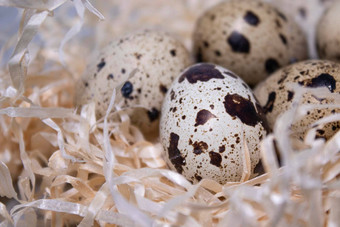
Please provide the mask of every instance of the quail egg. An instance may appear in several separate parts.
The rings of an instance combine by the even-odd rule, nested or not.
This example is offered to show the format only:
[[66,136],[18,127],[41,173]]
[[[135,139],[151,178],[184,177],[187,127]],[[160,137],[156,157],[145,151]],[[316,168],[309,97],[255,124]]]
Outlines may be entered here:
[[208,63],[200,63],[187,68],[171,85],[163,103],[160,126],[160,139],[165,151],[165,159],[170,168],[182,174],[190,181],[197,182],[204,178],[212,179],[222,184],[233,181],[240,181],[243,173],[245,152],[245,143],[249,151],[252,175],[263,171],[260,159],[259,142],[266,134],[268,129],[265,117],[261,107],[257,102],[251,90],[242,79],[232,72],[219,66]]
[[[91,63],[83,76],[77,86],[76,93],[76,105],[82,105],[90,102],[94,102],[96,106],[96,114],[98,118],[104,116],[109,104],[113,89],[123,84],[119,92],[124,102],[122,107],[128,107],[141,106],[148,109],[136,108],[129,112],[132,122],[138,126],[146,133],[150,133],[158,129],[161,104],[169,86],[176,76],[191,63],[190,55],[182,43],[166,33],[157,31],[143,30],[119,38],[104,48],[98,57],[96,62]],[[136,74],[129,79],[129,74],[137,68]]]
[[[340,93],[340,64],[325,60],[308,60],[288,66],[279,70],[257,86],[254,91],[255,96],[257,97],[266,114],[270,127],[273,127],[278,116],[283,112],[290,108],[294,97],[294,92],[291,90],[289,85],[294,84],[299,84],[306,87],[327,87],[331,93]],[[308,129],[313,122],[325,116],[340,112],[340,109],[324,108],[307,112],[307,116],[293,125],[292,128],[294,136],[299,139],[303,139],[307,129]],[[330,124],[326,124],[322,129],[317,130],[317,137],[328,139],[338,131],[340,127],[340,122],[335,122]],[[306,92],[303,97],[302,104],[318,104],[333,103],[332,99],[319,99],[311,94]]]
[[293,62],[304,59],[308,57],[307,43],[303,33],[294,21],[272,6],[267,3],[254,0],[232,0],[230,1],[224,1],[208,10],[198,19],[194,33],[194,51],[198,62],[213,62],[229,69],[236,73],[250,85],[254,85],[266,78],[266,76],[272,73],[281,67]]
[[317,27],[317,47],[318,53],[320,58],[325,59],[332,60],[340,63],[340,28],[339,24],[340,20],[340,1],[335,1],[325,12],[321,18],[319,23]]

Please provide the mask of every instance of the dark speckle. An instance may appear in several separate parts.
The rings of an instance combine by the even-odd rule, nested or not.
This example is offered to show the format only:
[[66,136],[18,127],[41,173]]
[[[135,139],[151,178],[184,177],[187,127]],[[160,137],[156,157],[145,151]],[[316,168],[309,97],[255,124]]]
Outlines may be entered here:
[[142,56],[142,55],[138,53],[134,53],[134,56],[137,57],[135,58],[139,60]]
[[199,81],[205,82],[210,80],[211,79],[224,79],[224,77],[220,72],[219,70],[215,69],[215,67],[213,64],[204,63],[196,65],[195,65],[190,68],[181,75],[178,81],[181,83],[185,80],[183,79],[187,79],[189,83],[195,83]]
[[193,153],[197,155],[201,154],[202,152],[206,152],[208,148],[208,145],[204,142],[203,141],[197,142],[196,140],[196,142],[192,144],[193,148],[194,148]]
[[123,73],[124,75],[126,71],[123,67],[121,70],[122,75]]
[[276,21],[275,19],[276,25],[279,29],[280,28],[282,27],[281,22],[277,19]]
[[128,98],[129,98],[130,95],[133,91],[133,86],[131,82],[128,81],[126,82],[125,83],[121,89],[121,94],[122,92],[123,97]]
[[106,64],[105,60],[103,59],[105,58],[102,58],[100,63],[97,64],[97,72],[99,72]]
[[156,121],[154,120],[158,119],[159,115],[159,111],[155,108],[153,108],[147,112],[148,116],[148,117],[150,121],[151,122]]
[[178,135],[172,132],[170,135],[169,145],[168,150],[168,155],[169,159],[171,162],[175,167],[178,173],[182,173],[183,169],[183,167],[182,166],[186,164],[185,160],[181,155],[179,148],[178,150],[178,145],[179,137]]
[[287,19],[285,15],[283,13],[276,9],[275,12],[276,10],[277,15],[285,21],[287,21]]
[[295,92],[289,91],[288,92],[288,96],[287,100],[290,101],[293,99],[294,93]]
[[282,34],[280,32],[279,36],[281,40],[284,45],[287,45],[287,41],[286,37]]
[[229,94],[225,96],[224,104],[226,112],[230,115],[239,118],[244,124],[255,127],[258,123],[261,123],[266,130],[269,131],[263,109],[257,104],[256,107],[258,110],[257,112],[254,105],[249,99],[246,99],[241,96],[237,94]]
[[265,64],[265,68],[267,73],[270,74],[274,72],[278,69],[280,68],[280,66],[278,62],[274,59],[272,58],[270,58],[266,60]]
[[204,110],[200,110],[197,114],[196,116],[196,120],[195,127],[196,127],[200,125],[204,125],[206,122],[212,118],[216,118],[216,116],[209,111],[205,109],[202,109]]
[[221,56],[221,52],[219,50],[215,50],[215,54],[218,58],[219,57]]
[[225,145],[223,145],[219,147],[219,153],[223,153],[225,150]]
[[176,97],[175,92],[172,90],[171,89],[170,96],[171,101],[173,101]]
[[176,51],[177,50],[174,49],[170,50],[170,53],[172,57],[175,57],[176,55]]
[[113,74],[109,74],[107,77],[107,80],[113,79],[113,77],[114,79]]
[[222,158],[220,154],[212,151],[209,152],[210,159],[210,163],[213,165],[218,166],[216,167],[221,167]]
[[198,181],[202,180],[202,177],[196,174],[195,175],[195,179]]
[[89,83],[88,85],[88,82],[86,82],[84,83],[85,87],[88,87]]
[[207,41],[203,41],[203,43],[204,47],[208,48],[209,47],[209,43]]
[[274,104],[276,97],[276,92],[271,92],[268,96],[267,102],[263,108],[265,113],[272,112]]
[[233,31],[231,35],[228,37],[227,41],[230,46],[234,52],[243,53],[249,53],[250,51],[250,44],[248,40],[245,36],[240,33],[236,31]]
[[167,87],[162,84],[159,86],[159,88],[161,92],[161,93],[166,94],[167,90],[168,90]]
[[[334,77],[329,74],[325,73],[323,73],[316,77],[310,80],[309,80],[302,82],[305,86],[314,88],[319,87],[325,86],[326,87],[333,93],[336,88],[336,82],[334,78]],[[300,83],[301,85],[301,82]]]
[[250,11],[247,11],[244,17],[244,19],[249,25],[256,26],[258,25],[260,21],[257,15]]

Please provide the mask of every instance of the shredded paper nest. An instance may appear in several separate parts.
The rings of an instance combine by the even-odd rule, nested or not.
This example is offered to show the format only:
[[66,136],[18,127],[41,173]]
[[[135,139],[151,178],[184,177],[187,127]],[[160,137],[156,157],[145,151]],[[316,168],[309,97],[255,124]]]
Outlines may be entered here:
[[[306,89],[296,88],[293,107],[279,118],[272,133],[261,142],[261,152],[266,174],[249,180],[249,161],[245,154],[243,182],[222,185],[208,179],[193,185],[179,174],[168,169],[162,157],[163,149],[158,140],[148,141],[138,129],[131,125],[127,114],[116,105],[116,98],[113,92],[109,109],[104,119],[96,119],[94,105],[90,104],[76,110],[73,101],[75,83],[85,70],[87,62],[100,48],[119,35],[141,28],[158,28],[174,33],[189,49],[191,45],[191,34],[196,19],[203,11],[219,1],[177,0],[170,1],[124,0],[99,1],[77,0],[0,0],[0,5],[19,8],[19,20],[13,18],[7,21],[18,27],[18,32],[1,43],[0,60],[2,66],[0,73],[0,226],[162,226],[166,225],[183,226],[340,226],[340,132],[326,142],[321,139],[314,139],[317,128],[313,128],[308,132],[304,143],[297,143],[290,138],[290,125],[305,115],[308,110],[326,108],[330,106],[299,105],[303,93],[308,91],[320,98],[333,96],[335,107],[340,108],[340,95],[330,93],[323,89]],[[273,1],[289,10],[294,4],[316,9],[315,17],[307,21],[299,20],[313,43],[313,26],[322,12],[321,1],[307,1],[316,3],[307,6],[306,1]],[[318,126],[332,121],[340,121],[340,114],[320,120]],[[279,168],[274,150],[279,150],[284,167]],[[112,121],[111,114],[119,114],[120,122]],[[315,51],[310,49],[312,58]],[[10,52],[10,58],[5,57]]]

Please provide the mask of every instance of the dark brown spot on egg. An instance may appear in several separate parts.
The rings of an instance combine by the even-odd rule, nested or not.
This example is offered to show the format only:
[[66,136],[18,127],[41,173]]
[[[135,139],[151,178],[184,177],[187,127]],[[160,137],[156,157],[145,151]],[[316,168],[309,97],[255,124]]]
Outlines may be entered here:
[[265,65],[265,69],[268,74],[270,74],[274,72],[278,69],[280,68],[280,66],[278,62],[274,59],[272,58],[270,58],[266,60]]
[[281,40],[284,45],[287,45],[287,41],[286,37],[282,34],[279,34],[279,36]]
[[310,80],[307,80],[299,83],[304,85],[305,86],[314,88],[318,87],[322,87],[324,86],[326,87],[333,93],[336,88],[336,82],[334,78],[334,77],[327,73],[323,73],[318,76]]
[[102,58],[100,63],[97,64],[97,72],[99,72],[106,64],[105,60],[103,59],[105,58]]
[[150,121],[151,122],[156,121],[154,120],[158,119],[159,115],[159,111],[155,108],[153,108],[147,112],[148,117]]
[[123,73],[124,75],[126,71],[123,67],[121,70],[122,75]]
[[243,18],[244,18],[244,19],[249,25],[256,26],[259,24],[260,20],[258,16],[254,13],[251,11],[247,11]]
[[268,96],[267,102],[263,108],[265,113],[272,112],[274,104],[276,97],[276,92],[271,92]]
[[[254,104],[248,99],[246,99],[241,96],[237,94],[229,94],[225,96],[224,104],[226,112],[233,117],[236,117],[240,119],[244,124],[255,127],[258,123],[261,123],[266,130],[269,130],[266,119],[264,115],[264,112],[262,108],[257,104],[255,109]],[[258,111],[256,111],[256,108],[257,108]]]
[[195,175],[195,179],[198,181],[202,180],[202,177],[196,174]]
[[290,91],[288,91],[288,94],[287,101],[291,101],[292,100],[294,96],[294,92]]
[[186,163],[185,160],[181,155],[180,151],[178,148],[179,136],[176,134],[172,132],[170,135],[169,145],[168,150],[168,155],[169,159],[176,169],[178,173],[182,173],[183,171],[183,165],[187,164]]
[[174,49],[170,50],[170,53],[172,57],[175,57],[176,55],[176,51],[177,50]]
[[306,12],[305,8],[302,8],[302,7],[298,9],[298,11],[301,17],[305,19],[306,17]]
[[212,151],[209,152],[210,159],[210,163],[213,165],[218,166],[216,167],[221,167],[222,157],[220,154]]
[[198,142],[196,140],[196,142],[192,144],[193,148],[194,148],[193,151],[194,154],[198,155],[202,153],[207,151],[208,147],[208,144],[202,141]]
[[123,96],[123,97],[128,98],[129,98],[130,95],[133,91],[133,86],[131,82],[127,81],[127,83],[126,81],[121,89],[121,92]]
[[88,82],[86,82],[84,83],[85,87],[88,87],[89,86]]
[[170,92],[170,98],[172,102],[176,97],[175,93],[172,89]]
[[282,27],[281,23],[277,18],[275,21],[277,27],[280,28]]
[[281,12],[279,10],[275,9],[276,12],[279,17],[285,21],[287,21],[287,19],[285,15]]
[[107,80],[113,79],[114,78],[113,74],[109,74],[107,77]]
[[231,35],[228,37],[227,42],[230,46],[231,48],[234,52],[243,53],[249,53],[250,51],[250,44],[247,38],[242,34],[236,31],[233,31]]
[[216,118],[216,116],[209,111],[205,109],[203,109],[198,112],[196,116],[196,120],[195,120],[196,122],[194,126],[196,127],[200,125],[204,125],[206,122],[212,118]]
[[221,56],[221,52],[219,50],[215,50],[215,54],[218,58],[219,57]]
[[225,145],[223,145],[219,147],[219,153],[223,153],[225,150]]
[[168,90],[167,87],[162,84],[159,86],[159,88],[161,93],[166,94],[167,90]]
[[187,79],[189,83],[194,84],[192,83],[197,83],[198,81],[205,82],[210,80],[211,79],[224,79],[224,76],[219,72],[221,71],[217,70],[213,64],[203,63],[201,64],[195,65],[190,68],[181,75],[178,81],[180,83]]
[[142,56],[142,54],[138,53],[134,53],[134,56],[137,57],[135,58],[139,60]]
[[208,48],[209,47],[209,43],[207,41],[203,41],[203,43],[204,47]]

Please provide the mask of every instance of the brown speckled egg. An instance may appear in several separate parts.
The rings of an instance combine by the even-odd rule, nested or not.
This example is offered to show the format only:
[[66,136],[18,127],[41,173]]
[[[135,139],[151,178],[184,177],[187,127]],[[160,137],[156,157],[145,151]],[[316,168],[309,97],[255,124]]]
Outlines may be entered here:
[[[316,88],[317,87],[327,87],[331,93],[340,93],[340,64],[325,60],[308,60],[291,65],[279,70],[257,86],[255,89],[254,93],[265,111],[270,127],[273,127],[278,116],[283,112],[290,108],[294,97],[294,92],[288,88],[293,84],[296,83],[306,87]],[[318,109],[308,112],[307,114],[302,120],[298,121],[292,126],[293,134],[296,138],[303,139],[307,129],[309,128],[312,123],[325,116],[340,112],[340,109],[334,109],[328,108],[326,109]],[[328,139],[338,131],[340,127],[340,122],[335,122],[330,124],[326,124],[323,128],[317,131],[317,137],[322,137]],[[303,97],[302,104],[319,104],[332,103],[332,99],[319,99],[307,92]]]
[[317,30],[317,47],[318,53],[320,58],[325,59],[336,61],[336,62],[340,62],[340,5],[340,1],[335,1],[325,12],[321,18],[318,25]]
[[296,23],[290,18],[285,15],[269,4],[253,0],[233,0],[222,2],[207,11],[198,19],[194,33],[194,51],[198,62],[213,62],[234,71],[250,85],[254,85],[266,78],[265,77],[281,67],[293,62],[307,58],[308,54],[306,41],[304,35]]
[[[95,102],[96,106],[96,113],[97,117],[101,117],[105,115],[114,88],[124,83],[119,92],[123,98],[124,102],[123,107],[132,107],[139,105],[150,109],[146,110],[141,108],[134,109],[129,112],[133,123],[140,127],[145,132],[151,132],[158,128],[159,116],[161,105],[168,88],[176,76],[188,66],[191,62],[189,53],[181,43],[167,33],[156,31],[145,30],[137,32],[115,40],[111,44],[104,48],[98,57],[96,62],[91,63],[79,83],[76,92],[76,104],[80,105],[91,102]],[[135,69],[139,70],[132,78],[128,79],[129,74]]]
[[191,66],[187,69],[177,78],[169,89],[163,104],[160,126],[160,139],[165,151],[165,159],[170,168],[182,174],[190,181],[197,182],[204,178],[212,179],[222,184],[234,181],[240,181],[243,171],[243,162],[245,151],[244,142],[249,150],[251,169],[253,175],[262,172],[260,159],[259,142],[266,134],[267,125],[263,111],[249,88],[242,79],[230,71],[214,64],[202,63]]

